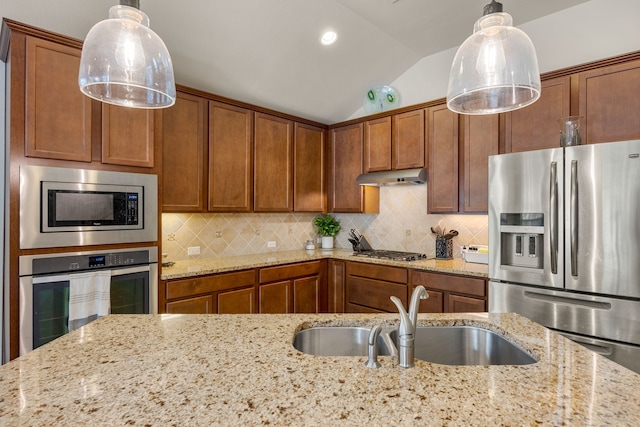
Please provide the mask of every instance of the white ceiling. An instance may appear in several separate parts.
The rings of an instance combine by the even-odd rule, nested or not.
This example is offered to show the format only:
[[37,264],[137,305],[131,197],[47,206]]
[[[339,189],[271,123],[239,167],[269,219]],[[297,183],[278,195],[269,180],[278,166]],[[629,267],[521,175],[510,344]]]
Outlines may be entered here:
[[[366,91],[374,85],[391,83],[423,57],[460,45],[472,32],[474,22],[481,16],[483,7],[491,0],[174,0],[140,0],[141,9],[149,16],[151,28],[163,38],[172,56],[177,82],[209,92],[328,124],[345,120],[360,107]],[[109,7],[118,4],[118,0],[1,0],[0,16],[78,38],[83,39],[93,24],[107,17]],[[503,0],[504,10],[512,15],[516,26],[588,0]],[[319,44],[320,34],[329,27],[338,33],[338,41],[328,48]]]

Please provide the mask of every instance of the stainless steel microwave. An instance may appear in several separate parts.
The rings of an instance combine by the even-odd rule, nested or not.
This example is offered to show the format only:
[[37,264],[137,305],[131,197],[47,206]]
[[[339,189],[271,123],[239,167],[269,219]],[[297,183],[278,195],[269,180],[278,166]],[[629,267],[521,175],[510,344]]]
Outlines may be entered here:
[[157,200],[157,175],[35,166],[20,166],[20,245],[22,249],[137,242],[152,242],[157,240],[158,211]]

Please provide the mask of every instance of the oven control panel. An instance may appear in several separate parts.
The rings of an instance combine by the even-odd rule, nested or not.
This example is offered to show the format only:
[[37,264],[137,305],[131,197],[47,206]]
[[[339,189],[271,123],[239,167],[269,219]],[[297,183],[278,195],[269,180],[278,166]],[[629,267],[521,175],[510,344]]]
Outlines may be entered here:
[[50,257],[34,258],[32,265],[32,274],[36,275],[76,271],[105,269],[109,268],[148,264],[150,263],[150,254],[148,250],[133,250],[120,252],[72,255],[58,255]]

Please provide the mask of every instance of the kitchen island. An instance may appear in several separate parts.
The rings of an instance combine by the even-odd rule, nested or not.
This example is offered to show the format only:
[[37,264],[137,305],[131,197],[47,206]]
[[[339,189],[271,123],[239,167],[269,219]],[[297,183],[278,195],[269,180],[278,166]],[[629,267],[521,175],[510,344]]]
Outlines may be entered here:
[[538,360],[536,364],[517,366],[445,366],[417,360],[414,369],[400,369],[391,356],[380,357],[381,369],[365,368],[366,357],[325,357],[302,354],[291,346],[295,331],[317,325],[397,325],[397,314],[261,315],[108,315],[0,367],[0,424],[5,425],[159,425],[577,425],[640,425],[640,376],[520,316],[512,314],[479,314],[420,314],[418,325],[474,325],[496,331],[510,339]]

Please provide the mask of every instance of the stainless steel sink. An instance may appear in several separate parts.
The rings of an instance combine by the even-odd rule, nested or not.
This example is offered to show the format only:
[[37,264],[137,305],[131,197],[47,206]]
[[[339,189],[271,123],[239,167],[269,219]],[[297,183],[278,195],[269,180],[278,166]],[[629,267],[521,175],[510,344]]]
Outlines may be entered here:
[[[417,326],[415,337],[415,359],[446,365],[525,365],[538,362],[522,349],[497,333],[482,328],[470,326]],[[293,346],[303,353],[320,356],[367,356],[370,328],[354,326],[326,326],[303,329],[295,334]],[[397,355],[396,347],[398,330],[394,328],[384,328],[377,340],[378,354],[382,356]]]
[[[370,328],[364,327],[354,327],[328,326],[326,327],[315,327],[302,330],[296,333],[293,344],[296,349],[307,354],[322,356],[366,356],[368,351],[368,339],[370,332]],[[388,334],[382,334],[377,338],[378,355],[390,355],[394,354],[395,349],[393,344],[390,340]]]
[[[522,349],[495,332],[473,326],[420,326],[416,328],[414,353],[416,359],[446,365],[525,365],[538,362]],[[397,330],[393,330],[389,334],[392,340],[397,343]]]

